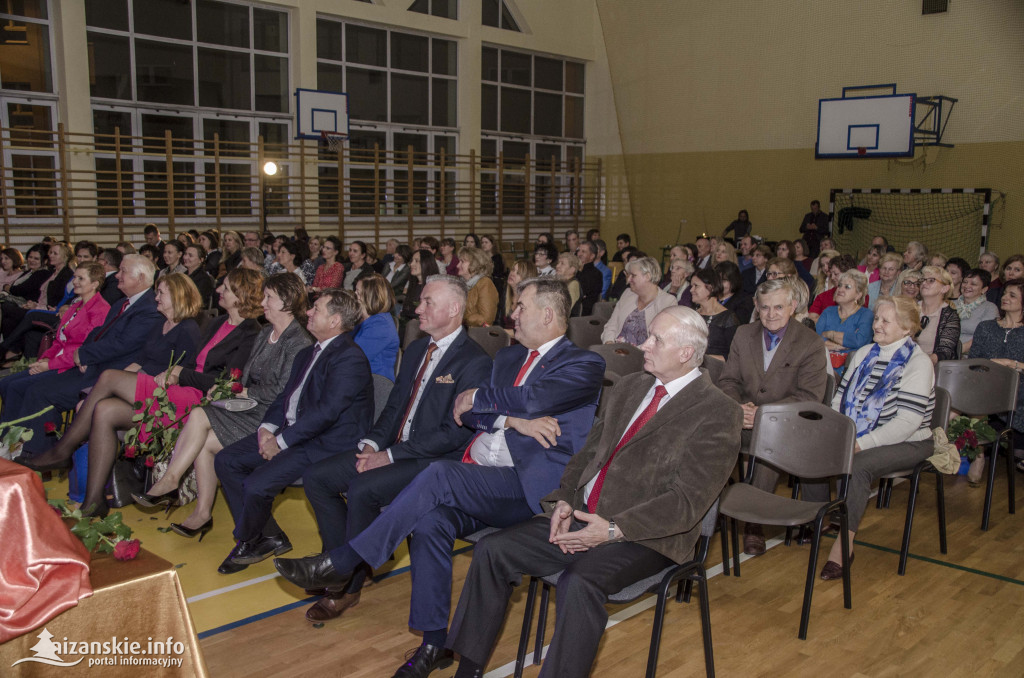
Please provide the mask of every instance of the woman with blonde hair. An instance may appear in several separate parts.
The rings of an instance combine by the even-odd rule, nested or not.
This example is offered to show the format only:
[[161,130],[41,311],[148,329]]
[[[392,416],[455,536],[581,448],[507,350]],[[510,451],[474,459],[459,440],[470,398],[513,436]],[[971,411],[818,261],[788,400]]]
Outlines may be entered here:
[[536,266],[532,259],[525,258],[516,260],[509,269],[504,299],[504,315],[501,325],[507,330],[515,329],[512,315],[515,310],[518,299],[517,285],[524,280],[537,277],[538,273]]
[[464,321],[467,327],[475,327],[488,326],[494,323],[498,312],[498,292],[490,277],[493,267],[491,257],[481,249],[463,246],[459,251],[457,269],[458,275],[466,284],[469,290],[464,315]]
[[243,248],[243,240],[241,236],[237,231],[232,230],[228,230],[223,233],[221,240],[222,248],[222,259],[220,263],[219,275],[218,278],[221,278],[235,268],[241,264],[241,252]]
[[368,360],[373,374],[378,374],[395,381],[395,366],[400,343],[396,325],[391,312],[395,305],[395,296],[392,287],[382,275],[373,273],[356,281],[355,294],[362,310],[363,319],[356,330],[353,339],[362,349]]
[[915,338],[918,344],[931,359],[933,364],[941,360],[951,360],[957,358],[960,335],[960,319],[955,309],[947,303],[952,284],[950,275],[944,268],[933,266],[926,266],[921,269],[922,278],[920,286],[920,306],[922,330]]
[[819,294],[830,289],[831,285],[830,280],[830,263],[832,259],[840,256],[839,251],[832,249],[829,249],[821,251],[815,259],[810,272],[815,277],[815,294]]
[[735,248],[727,242],[719,242],[715,249],[714,264],[720,263],[724,261],[728,261],[738,265],[738,261]]
[[601,338],[604,343],[626,342],[639,347],[647,338],[650,325],[654,318],[661,310],[678,304],[674,297],[658,287],[661,275],[660,266],[656,260],[651,257],[632,258],[626,265],[624,273],[627,277],[628,289],[623,292],[603,330]]
[[848,353],[870,342],[872,336],[873,312],[863,305],[867,290],[867,275],[852,268],[840,274],[838,279],[834,298],[836,305],[825,308],[816,322],[816,332],[822,337],[829,352],[833,367],[838,370],[842,367]]
[[582,270],[582,264],[577,256],[573,253],[566,252],[559,255],[556,266],[556,276],[561,280],[566,283],[569,291],[571,301],[570,308],[570,317],[581,315],[582,304],[581,303],[581,287],[579,283],[576,279],[576,275]]
[[907,269],[900,273],[894,286],[894,291],[899,295],[912,297],[915,301],[920,301],[920,291],[922,278],[924,277],[921,271]]

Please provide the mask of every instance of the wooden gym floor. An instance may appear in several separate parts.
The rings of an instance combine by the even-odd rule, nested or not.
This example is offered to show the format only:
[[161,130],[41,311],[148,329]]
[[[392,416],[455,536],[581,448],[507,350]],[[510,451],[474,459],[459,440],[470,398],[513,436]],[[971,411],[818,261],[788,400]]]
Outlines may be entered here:
[[[964,477],[946,477],[949,554],[939,553],[933,479],[923,478],[906,576],[895,574],[905,514],[908,483],[895,486],[890,509],[875,509],[873,499],[861,526],[852,574],[853,610],[843,609],[841,583],[816,580],[808,640],[796,639],[809,546],[785,546],[780,539],[769,539],[769,551],[761,558],[745,560],[741,578],[722,576],[720,542],[716,534],[708,560],[711,613],[717,675],[722,676],[826,676],[830,678],[878,676],[1024,676],[1024,541],[1019,536],[1024,516],[1007,514],[1006,478],[999,469],[990,531],[979,530],[984,488],[970,487]],[[160,530],[188,514],[183,508],[167,517],[128,507],[122,513],[148,549],[176,563],[212,676],[390,676],[420,639],[407,628],[410,581],[404,550],[345,616],[316,629],[303,619],[311,599],[276,575],[270,559],[229,577],[217,574],[215,569],[231,548],[231,519],[221,498],[215,509],[215,529],[200,543]],[[631,605],[615,607],[593,671],[594,676],[642,676],[646,664],[654,600],[649,597]],[[658,673],[662,678],[704,675],[699,616],[696,603],[668,605]],[[300,489],[290,488],[278,501],[274,512],[295,546],[292,557],[319,551],[314,519]],[[522,620],[526,586],[518,590],[488,669],[491,678],[511,675]],[[454,590],[456,600],[472,553],[457,543]],[[67,484],[56,480],[47,484],[51,498],[64,495]],[[818,565],[823,563],[832,542],[826,538]],[[455,673],[451,668],[431,675],[444,678]],[[525,676],[535,676],[540,667],[528,666]],[[548,638],[554,621],[552,601]]]

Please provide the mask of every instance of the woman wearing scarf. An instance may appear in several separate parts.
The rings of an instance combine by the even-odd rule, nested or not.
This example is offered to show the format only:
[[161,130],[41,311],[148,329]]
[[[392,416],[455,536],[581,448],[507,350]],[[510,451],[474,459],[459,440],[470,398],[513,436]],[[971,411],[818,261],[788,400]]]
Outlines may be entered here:
[[960,319],[960,341],[963,347],[963,358],[970,352],[976,330],[983,321],[994,320],[999,316],[999,307],[986,299],[986,293],[989,288],[991,277],[987,271],[977,268],[969,271],[964,275],[960,285],[961,295],[952,304]]
[[489,326],[495,322],[498,304],[498,292],[490,277],[493,269],[491,258],[483,250],[471,247],[463,247],[458,253],[458,273],[469,289],[464,316],[464,322],[467,327]]
[[[930,425],[934,402],[934,370],[930,358],[913,340],[920,327],[920,315],[916,303],[907,296],[879,299],[873,324],[874,342],[857,350],[833,398],[832,408],[854,420],[858,432],[847,500],[849,516],[849,542],[852,564],[854,536],[867,505],[872,485],[882,475],[912,467],[934,453]],[[829,580],[842,578],[841,545],[837,540],[821,573],[821,579]],[[808,495],[821,494],[826,485],[808,485],[805,495],[809,501],[825,500]]]

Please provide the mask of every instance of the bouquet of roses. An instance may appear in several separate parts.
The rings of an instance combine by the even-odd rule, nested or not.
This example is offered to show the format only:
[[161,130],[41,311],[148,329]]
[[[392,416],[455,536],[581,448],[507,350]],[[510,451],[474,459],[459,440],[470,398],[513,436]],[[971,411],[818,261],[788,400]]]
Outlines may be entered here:
[[124,523],[120,512],[115,512],[103,518],[82,516],[81,508],[70,510],[65,500],[48,500],[49,505],[63,518],[70,518],[77,521],[69,530],[82,541],[88,551],[98,550],[104,553],[112,553],[117,560],[127,561],[133,559],[138,555],[141,542],[131,538],[133,530]]
[[988,423],[987,419],[979,419],[961,415],[953,419],[947,428],[947,439],[954,444],[960,452],[961,456],[973,462],[978,454],[979,447],[985,444],[994,442],[998,435],[994,428]]

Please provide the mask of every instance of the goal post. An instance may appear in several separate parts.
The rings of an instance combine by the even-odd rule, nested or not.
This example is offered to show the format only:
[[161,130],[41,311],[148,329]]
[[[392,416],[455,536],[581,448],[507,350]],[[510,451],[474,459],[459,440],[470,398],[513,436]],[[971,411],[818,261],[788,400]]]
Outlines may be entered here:
[[890,189],[831,189],[830,194],[830,224],[833,237],[839,250],[860,257],[865,255],[874,236],[882,235],[900,253],[909,241],[923,242],[930,253],[942,253],[948,257],[961,256],[974,265],[987,247],[992,191],[987,188],[942,188],[924,189],[894,188]]

